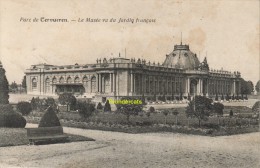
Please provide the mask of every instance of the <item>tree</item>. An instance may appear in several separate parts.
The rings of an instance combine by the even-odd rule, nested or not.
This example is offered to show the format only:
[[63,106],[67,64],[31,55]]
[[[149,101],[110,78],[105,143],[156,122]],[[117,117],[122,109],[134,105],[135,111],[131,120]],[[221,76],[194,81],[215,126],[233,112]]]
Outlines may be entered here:
[[130,120],[130,116],[134,115],[138,115],[139,112],[142,112],[144,104],[140,103],[140,100],[130,97],[123,97],[125,98],[121,98],[121,100],[116,105],[118,113],[119,112],[126,115],[127,119],[127,122],[131,121]]
[[199,128],[201,125],[201,121],[203,120],[207,120],[208,118],[208,117],[212,111],[213,106],[212,104],[212,100],[203,96],[195,96],[195,98],[190,102],[186,108],[186,113],[187,117],[194,117],[198,119],[199,121]]
[[22,86],[25,90],[27,88],[26,81],[26,76],[24,75],[22,82]]
[[22,101],[20,102],[18,102],[17,106],[17,110],[23,114],[21,115],[28,115],[32,110],[32,108],[31,103]]
[[89,102],[82,102],[78,101],[77,103],[77,107],[76,108],[78,111],[80,116],[82,116],[84,118],[89,118],[92,114],[93,116],[93,112],[95,111],[95,104],[93,104]]
[[218,101],[218,94],[216,94],[215,99],[215,101]]
[[260,101],[258,101],[253,105],[252,110],[254,113],[260,113]]
[[241,94],[246,94],[244,95],[251,94],[251,91],[252,93],[254,89],[252,81],[246,81],[243,79],[241,79],[241,85],[240,86]]
[[229,115],[231,117],[233,117],[233,111],[231,109]]
[[259,79],[255,86],[255,90],[257,91],[258,94],[260,91],[260,81]]
[[155,111],[155,109],[152,105],[149,109],[150,114],[151,113],[154,113]]
[[166,109],[162,111],[164,112],[163,113],[165,117],[165,123],[164,123],[166,126],[167,122],[167,116],[169,113],[170,112]]
[[213,106],[213,110],[216,115],[217,113],[218,119],[218,124],[220,124],[220,118],[218,117],[223,116],[224,105],[221,103],[214,103]]
[[12,91],[16,92],[18,88],[18,86],[15,81],[11,83],[10,88]]
[[56,103],[54,99],[55,98],[50,97],[46,97],[48,98],[45,100],[47,106],[51,106],[55,108],[56,108]]
[[9,103],[8,98],[9,100],[9,86],[8,81],[5,74],[5,69],[3,67],[1,61],[0,63],[0,104],[7,104]]
[[108,100],[107,100],[104,106],[104,112],[111,112],[111,106]]
[[179,124],[178,123],[178,115],[179,113],[177,109],[176,108],[173,112],[173,116],[174,114],[176,119],[175,125]]
[[103,108],[103,107],[100,101],[97,106],[98,111],[99,110],[102,110]]
[[77,101],[74,95],[70,93],[63,93],[61,94],[60,94],[58,99],[60,103],[60,104],[68,106],[67,107],[67,112],[68,110],[69,105],[70,107],[70,109],[75,110],[76,105]]

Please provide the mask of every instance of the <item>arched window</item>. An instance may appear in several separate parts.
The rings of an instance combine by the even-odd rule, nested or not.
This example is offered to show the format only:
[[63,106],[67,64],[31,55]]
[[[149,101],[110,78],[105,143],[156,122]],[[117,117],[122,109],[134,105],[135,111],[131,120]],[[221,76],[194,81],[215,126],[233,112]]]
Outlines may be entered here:
[[59,83],[64,83],[64,78],[62,77],[60,77]]
[[91,79],[91,91],[92,93],[96,92],[96,78],[94,75]]
[[45,92],[48,92],[46,93],[50,92],[50,79],[48,77],[45,81]]
[[32,90],[37,90],[37,82],[36,78],[33,78],[32,81]]
[[88,78],[86,77],[87,76],[83,77],[83,81],[82,79],[83,85],[87,85],[87,82]]
[[74,82],[75,83],[80,83],[80,81],[79,77],[75,77]]
[[57,83],[57,80],[55,76],[52,80],[53,85],[54,84]]
[[70,77],[67,78],[67,83],[72,83],[72,78]]

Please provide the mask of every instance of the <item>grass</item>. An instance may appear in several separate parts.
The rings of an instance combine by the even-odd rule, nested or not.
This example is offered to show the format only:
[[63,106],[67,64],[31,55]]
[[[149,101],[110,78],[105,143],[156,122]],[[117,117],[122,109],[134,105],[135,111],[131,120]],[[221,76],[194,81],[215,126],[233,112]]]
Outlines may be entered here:
[[[27,133],[25,128],[0,128],[0,147],[11,146],[28,145],[29,143],[28,139],[27,138]],[[69,142],[86,141],[93,141],[93,139],[82,136],[75,135],[69,134],[65,134],[69,136]]]

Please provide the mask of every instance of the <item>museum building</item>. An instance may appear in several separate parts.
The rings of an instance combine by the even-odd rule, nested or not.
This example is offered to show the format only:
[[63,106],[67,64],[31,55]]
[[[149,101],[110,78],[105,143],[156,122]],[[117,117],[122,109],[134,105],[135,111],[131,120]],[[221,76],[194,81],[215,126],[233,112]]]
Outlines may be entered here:
[[206,57],[201,63],[196,54],[189,50],[189,45],[179,45],[175,45],[173,51],[167,55],[162,64],[134,58],[130,59],[119,56],[115,58],[105,59],[97,59],[95,64],[81,64],[59,66],[44,64],[32,65],[26,72],[27,93],[35,95],[55,95],[67,92],[83,97],[92,98],[97,101],[103,100],[107,98],[111,98],[116,99],[127,96],[151,98],[158,98],[159,96],[178,97],[182,97],[187,98],[188,96],[203,95],[210,97],[217,95],[240,95],[240,83],[241,77],[240,72],[231,72],[223,70],[213,70],[209,68]]

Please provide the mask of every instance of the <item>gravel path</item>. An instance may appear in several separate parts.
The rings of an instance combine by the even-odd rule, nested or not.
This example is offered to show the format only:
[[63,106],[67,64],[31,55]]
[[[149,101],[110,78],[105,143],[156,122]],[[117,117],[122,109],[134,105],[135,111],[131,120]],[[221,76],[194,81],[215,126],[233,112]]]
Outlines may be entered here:
[[[209,168],[213,167],[217,168],[232,167],[236,168],[241,167],[260,167],[260,133],[253,133],[240,135],[216,137],[212,137],[189,135],[169,133],[132,134],[104,131],[80,129],[64,127],[64,131],[68,133],[86,136],[96,139],[96,141],[80,142],[35,146],[24,146],[6,147],[0,148],[0,167],[61,167],[68,168],[72,167],[79,168],[93,168],[100,167],[113,168],[117,167],[119,168],[130,167],[139,168],[152,167],[156,168],[161,167],[205,167]],[[28,127],[35,127],[36,125],[29,124]]]

